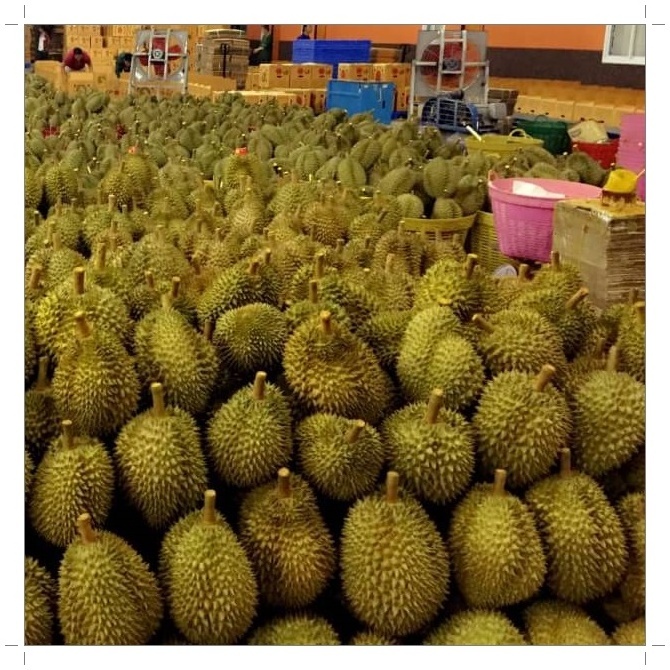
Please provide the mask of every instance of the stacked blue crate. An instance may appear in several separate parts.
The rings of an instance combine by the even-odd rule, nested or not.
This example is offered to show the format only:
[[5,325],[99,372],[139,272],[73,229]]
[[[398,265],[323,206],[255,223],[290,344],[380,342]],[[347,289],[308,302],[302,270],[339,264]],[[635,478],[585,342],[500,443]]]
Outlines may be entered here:
[[337,70],[339,63],[370,63],[372,42],[368,40],[294,40],[293,45],[293,51],[292,62],[297,63],[317,63],[333,65],[333,78],[337,79]]

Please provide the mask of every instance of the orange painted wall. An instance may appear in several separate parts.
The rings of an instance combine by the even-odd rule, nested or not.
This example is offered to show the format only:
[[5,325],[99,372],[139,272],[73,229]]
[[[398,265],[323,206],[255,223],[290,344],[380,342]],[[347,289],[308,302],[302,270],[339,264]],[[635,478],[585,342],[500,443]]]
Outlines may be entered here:
[[[506,48],[536,48],[601,51],[603,47],[605,25],[520,25],[486,25],[489,47]],[[415,44],[421,25],[394,24],[384,25],[330,25],[318,25],[318,38],[323,39],[369,39],[374,43],[397,44]],[[275,41],[292,41],[299,34],[300,26],[288,25],[275,25]],[[249,26],[249,36],[254,38],[259,29],[257,26]]]

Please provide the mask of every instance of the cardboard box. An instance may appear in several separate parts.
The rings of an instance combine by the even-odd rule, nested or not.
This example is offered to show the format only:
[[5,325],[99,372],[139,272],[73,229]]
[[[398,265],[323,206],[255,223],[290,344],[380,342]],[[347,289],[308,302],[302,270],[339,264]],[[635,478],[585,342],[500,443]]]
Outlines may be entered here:
[[290,66],[289,87],[293,89],[308,89],[312,87],[312,69],[310,65],[301,63],[299,64],[291,64]]
[[395,94],[395,111],[408,111],[410,90],[408,87],[404,87],[400,88],[396,87]]
[[290,89],[285,92],[294,95],[294,104],[300,107],[311,107],[312,101],[311,90],[305,89]]
[[260,77],[260,88],[265,89],[284,88],[289,86],[291,66],[286,64],[267,63],[259,65]]
[[368,63],[343,63],[338,66],[338,79],[345,80],[369,81],[372,73],[372,65]]
[[312,87],[316,89],[325,89],[327,86],[327,82],[332,79],[333,73],[333,69],[332,65],[315,63],[309,63],[312,71]]
[[92,36],[91,38],[90,36],[90,41],[91,49],[102,49],[104,46],[104,38],[100,36]]
[[410,64],[398,63],[373,63],[371,66],[372,75],[371,80],[377,82],[391,82],[396,85],[396,89],[408,86],[410,82]]
[[311,92],[311,105],[316,113],[323,113],[326,109],[327,90],[323,89],[313,89]]

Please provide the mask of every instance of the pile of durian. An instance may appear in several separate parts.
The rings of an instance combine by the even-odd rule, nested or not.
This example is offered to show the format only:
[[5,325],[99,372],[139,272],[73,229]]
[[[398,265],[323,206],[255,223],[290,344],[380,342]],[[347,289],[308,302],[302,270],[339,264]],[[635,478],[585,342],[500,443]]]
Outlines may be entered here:
[[[69,100],[33,79],[27,88],[25,295],[25,643],[83,645],[141,644],[362,645],[564,645],[645,644],[645,305],[635,296],[600,313],[592,306],[577,270],[557,256],[535,273],[522,264],[518,277],[494,280],[457,241],[435,241],[404,231],[403,218],[459,200],[462,212],[485,204],[480,181],[491,159],[483,155],[447,156],[456,150],[410,123],[383,129],[365,118],[244,104],[233,95],[218,104],[141,98],[100,103],[95,92]],[[511,169],[534,154],[526,152],[505,163]],[[45,126],[59,125],[61,135],[41,136]]]

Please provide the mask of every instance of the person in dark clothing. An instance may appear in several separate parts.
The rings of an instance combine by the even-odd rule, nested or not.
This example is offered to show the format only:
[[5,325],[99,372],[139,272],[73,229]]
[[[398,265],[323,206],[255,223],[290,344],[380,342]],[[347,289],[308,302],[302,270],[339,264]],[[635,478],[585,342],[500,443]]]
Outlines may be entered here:
[[127,73],[131,71],[132,58],[132,54],[129,52],[120,52],[116,59],[115,66],[115,74],[117,78],[120,78],[120,74],[123,72]]
[[263,25],[261,28],[260,45],[252,51],[252,56],[255,64],[266,63],[270,63],[272,56],[272,36],[268,25]]
[[310,39],[311,26],[307,25],[302,25],[301,29],[301,33],[299,35],[296,39],[300,40],[305,39]]

